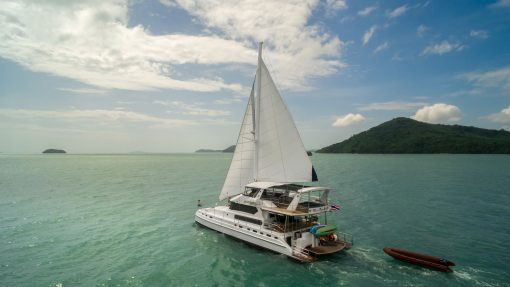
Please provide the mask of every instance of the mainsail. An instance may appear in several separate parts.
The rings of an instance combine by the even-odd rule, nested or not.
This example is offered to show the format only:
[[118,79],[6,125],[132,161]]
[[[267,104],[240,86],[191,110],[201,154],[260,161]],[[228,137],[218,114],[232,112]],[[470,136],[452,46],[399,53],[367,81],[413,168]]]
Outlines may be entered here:
[[242,193],[245,185],[254,181],[270,181],[286,183],[295,182],[312,182],[312,165],[303,144],[293,120],[266,66],[261,57],[259,48],[259,56],[257,76],[257,99],[254,95],[255,86],[252,88],[235,150],[225,182],[219,197],[220,200]]

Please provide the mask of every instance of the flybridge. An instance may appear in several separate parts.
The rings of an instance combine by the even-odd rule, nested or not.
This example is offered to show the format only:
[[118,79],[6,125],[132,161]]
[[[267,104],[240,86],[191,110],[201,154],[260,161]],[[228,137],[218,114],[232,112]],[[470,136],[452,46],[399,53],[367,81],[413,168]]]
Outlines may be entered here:
[[[328,202],[329,188],[312,186],[306,186],[295,184],[291,184],[271,182],[255,182],[247,184],[243,196],[253,197],[252,204],[260,200],[263,202],[259,203],[262,209],[283,214],[298,215],[313,214],[323,212],[329,210]],[[233,198],[232,201],[236,201],[236,199]]]

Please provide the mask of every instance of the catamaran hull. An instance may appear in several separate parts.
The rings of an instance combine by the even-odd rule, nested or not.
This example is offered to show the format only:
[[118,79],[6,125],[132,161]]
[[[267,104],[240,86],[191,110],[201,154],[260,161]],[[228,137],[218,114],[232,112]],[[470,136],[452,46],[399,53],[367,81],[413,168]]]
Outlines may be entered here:
[[274,238],[274,236],[269,237],[269,236],[253,232],[251,227],[249,231],[246,227],[240,228],[239,226],[235,226],[227,222],[222,221],[221,218],[211,218],[207,215],[204,215],[199,209],[195,215],[195,221],[200,224],[211,229],[231,236],[254,245],[288,256],[300,260],[294,256],[293,256],[291,247],[284,243],[282,240]]

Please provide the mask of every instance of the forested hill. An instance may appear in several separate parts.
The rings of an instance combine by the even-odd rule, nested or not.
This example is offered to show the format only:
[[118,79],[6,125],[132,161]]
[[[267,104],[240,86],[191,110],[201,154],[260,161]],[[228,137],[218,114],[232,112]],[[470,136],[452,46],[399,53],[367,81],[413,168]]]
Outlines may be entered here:
[[328,146],[317,151],[320,153],[443,153],[466,154],[510,154],[510,132],[503,130],[491,130],[473,127],[454,125],[431,124],[417,121],[409,118],[400,117],[386,122],[353,136],[345,141]]

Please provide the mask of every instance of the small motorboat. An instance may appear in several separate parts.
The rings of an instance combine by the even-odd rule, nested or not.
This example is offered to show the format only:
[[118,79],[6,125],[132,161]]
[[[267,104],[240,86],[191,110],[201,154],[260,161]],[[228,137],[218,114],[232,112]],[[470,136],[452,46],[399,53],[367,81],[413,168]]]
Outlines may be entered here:
[[384,247],[384,252],[393,257],[399,260],[422,266],[428,268],[444,272],[452,272],[454,271],[448,267],[456,265],[452,262],[445,259],[427,255],[408,251],[400,249],[388,247]]

